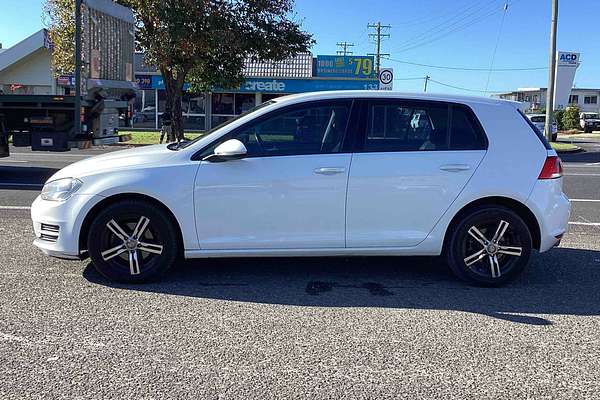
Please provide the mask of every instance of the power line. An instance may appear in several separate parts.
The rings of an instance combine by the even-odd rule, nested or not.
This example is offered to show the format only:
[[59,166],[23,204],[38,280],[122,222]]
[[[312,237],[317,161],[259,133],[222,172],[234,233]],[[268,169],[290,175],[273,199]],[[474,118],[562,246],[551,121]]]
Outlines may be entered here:
[[350,48],[355,46],[355,44],[353,43],[349,43],[345,41],[341,42],[336,43],[336,45],[342,49],[337,51],[336,50],[336,54],[343,55],[343,56],[352,55],[353,53],[354,52],[347,50]]
[[[503,10],[500,9],[495,9],[483,14],[478,13],[484,9],[482,9],[477,12],[469,14],[449,25],[444,27],[436,32],[433,32],[425,37],[419,42],[414,43],[408,42],[401,48],[394,51],[398,52],[403,52],[418,48],[431,43],[445,38],[451,34],[468,28],[485,20]],[[448,30],[449,28],[453,29]],[[513,2],[517,0],[513,0]]]
[[[488,72],[491,68],[476,68],[456,66],[448,66],[428,64],[418,63],[386,57],[385,59],[394,62],[410,65],[424,67],[432,68],[449,70],[470,71],[477,71]],[[525,67],[521,68],[517,67],[509,67],[505,68],[492,68],[491,71],[495,72],[512,71],[525,71],[544,70],[549,68],[547,67]]]
[[492,73],[492,70],[494,63],[497,51],[501,36],[504,23],[508,8],[508,3],[504,3],[504,10],[501,21],[496,41],[492,56],[489,70],[485,88],[487,92],[487,88],[488,89]]
[[369,55],[373,55],[376,57],[375,64],[375,69],[376,73],[379,73],[381,61],[381,56],[388,56],[389,58],[390,53],[381,53],[381,43],[382,39],[386,38],[390,38],[390,34],[382,33],[382,29],[389,29],[392,27],[389,25],[382,25],[380,21],[375,24],[368,23],[367,28],[370,29],[375,29],[375,33],[370,33],[368,36],[371,38],[375,39],[376,47],[376,54],[367,54]]
[[486,93],[496,92],[500,92],[502,91],[497,91],[481,90],[462,87],[449,84],[442,82],[429,78],[429,81],[440,85],[443,86],[459,90],[468,91],[466,92]]
[[422,77],[412,77],[410,78],[395,78],[392,80],[397,81],[408,81],[417,80],[421,80],[424,78]]
[[[464,19],[476,14],[485,9],[492,3],[498,0],[492,0],[482,6],[480,1],[477,1],[470,5],[461,9],[454,13],[445,20],[422,32],[409,38],[403,42],[401,42],[398,48],[401,48],[413,45],[417,42],[427,40],[433,35],[437,34],[463,21]],[[476,11],[468,12],[474,9]]]

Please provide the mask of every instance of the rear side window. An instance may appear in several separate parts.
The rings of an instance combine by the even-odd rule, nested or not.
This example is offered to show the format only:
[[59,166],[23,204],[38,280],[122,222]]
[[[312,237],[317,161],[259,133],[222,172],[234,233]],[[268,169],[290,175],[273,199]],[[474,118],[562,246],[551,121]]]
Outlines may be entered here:
[[397,101],[373,102],[369,103],[367,110],[366,130],[362,150],[368,152],[430,151],[459,150],[481,150],[487,148],[487,142],[482,128],[471,110],[465,106],[455,105],[439,102],[414,102],[398,100]]
[[481,150],[486,148],[486,142],[484,133],[478,122],[475,118],[472,111],[460,106],[452,106],[451,119],[451,129],[449,150]]
[[446,105],[414,105],[392,102],[394,103],[370,104],[367,116],[367,132],[364,145],[364,150],[370,152],[379,152],[441,150],[447,149],[448,118],[448,110]]
[[521,110],[517,109],[516,110],[519,114],[524,119],[531,129],[539,139],[547,150],[552,150],[552,148],[544,135],[531,121]]

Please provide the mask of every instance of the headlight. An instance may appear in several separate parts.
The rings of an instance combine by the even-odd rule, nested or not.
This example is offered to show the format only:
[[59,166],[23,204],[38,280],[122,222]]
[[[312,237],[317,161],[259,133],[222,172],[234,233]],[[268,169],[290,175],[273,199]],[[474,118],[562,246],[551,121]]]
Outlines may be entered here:
[[45,200],[54,201],[62,201],[66,200],[72,196],[82,185],[81,181],[75,178],[63,178],[46,183],[43,188],[41,194],[41,198]]

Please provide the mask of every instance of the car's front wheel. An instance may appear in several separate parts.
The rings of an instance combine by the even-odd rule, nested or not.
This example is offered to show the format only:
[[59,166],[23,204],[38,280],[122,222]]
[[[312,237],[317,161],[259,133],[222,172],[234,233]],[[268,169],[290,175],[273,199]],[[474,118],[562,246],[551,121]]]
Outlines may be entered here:
[[507,208],[499,206],[485,206],[478,208],[461,219],[451,233],[447,254],[449,266],[455,275],[471,284],[487,286],[495,286],[503,284],[513,279],[522,272],[529,262],[532,246],[531,234],[526,224],[519,215]]
[[112,204],[100,212],[93,221],[88,234],[88,251],[93,264],[100,274],[113,281],[133,283],[139,283],[153,280],[164,274],[174,264],[178,249],[176,231],[167,215],[155,206],[145,201],[133,200],[126,200]]

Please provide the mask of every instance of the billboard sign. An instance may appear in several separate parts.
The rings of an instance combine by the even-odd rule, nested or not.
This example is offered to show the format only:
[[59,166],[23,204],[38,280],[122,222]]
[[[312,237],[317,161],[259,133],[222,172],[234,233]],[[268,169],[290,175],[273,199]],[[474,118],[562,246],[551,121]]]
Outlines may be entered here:
[[369,79],[374,77],[374,56],[350,56],[328,55],[318,55],[316,62],[316,77],[345,78]]
[[555,81],[554,104],[555,109],[563,109],[567,107],[569,103],[569,98],[574,81],[576,71],[580,64],[580,53],[558,51],[556,55],[557,59],[556,68]]

